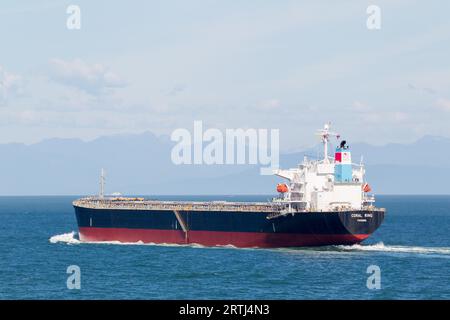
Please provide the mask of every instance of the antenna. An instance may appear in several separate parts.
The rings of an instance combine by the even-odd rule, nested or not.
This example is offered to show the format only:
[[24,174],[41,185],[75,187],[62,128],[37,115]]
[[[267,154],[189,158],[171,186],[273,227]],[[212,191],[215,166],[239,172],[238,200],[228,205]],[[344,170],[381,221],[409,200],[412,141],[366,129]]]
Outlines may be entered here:
[[104,193],[105,177],[105,171],[102,167],[101,171],[100,180],[100,189],[99,198],[102,199],[104,198]]
[[318,130],[318,133],[315,133],[320,136],[323,144],[324,144],[324,163],[329,163],[328,154],[328,147],[329,137],[332,136],[336,136],[338,140],[340,136],[340,135],[336,133],[329,131],[331,124],[331,122],[329,122],[325,124],[323,129]]

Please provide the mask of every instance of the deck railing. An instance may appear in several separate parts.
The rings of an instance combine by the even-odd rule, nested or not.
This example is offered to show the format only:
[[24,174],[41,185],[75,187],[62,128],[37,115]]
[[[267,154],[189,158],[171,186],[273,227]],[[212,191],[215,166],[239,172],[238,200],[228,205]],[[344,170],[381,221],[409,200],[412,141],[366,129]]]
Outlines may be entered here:
[[267,203],[261,202],[257,203],[237,202],[222,202],[218,203],[212,202],[200,202],[156,201],[149,200],[139,201],[121,201],[92,199],[81,199],[73,202],[75,206],[88,208],[101,209],[112,209],[135,210],[144,210],[191,211],[227,211],[250,212],[270,212],[279,211],[283,208],[278,204]]
[[[288,214],[304,212],[311,212],[311,210],[295,210],[289,211],[286,207],[286,203],[280,202],[227,202],[223,201],[217,202],[195,202],[173,201],[166,201],[148,200],[136,201],[103,199],[93,198],[85,198],[73,201],[73,206],[96,209],[111,209],[134,210],[149,210],[172,211],[215,211],[252,212],[258,212],[271,213],[271,217]],[[329,211],[321,211],[324,212],[349,211],[358,211],[362,210],[367,211],[384,211],[385,209],[372,206],[365,206],[358,210],[347,207],[336,207]]]

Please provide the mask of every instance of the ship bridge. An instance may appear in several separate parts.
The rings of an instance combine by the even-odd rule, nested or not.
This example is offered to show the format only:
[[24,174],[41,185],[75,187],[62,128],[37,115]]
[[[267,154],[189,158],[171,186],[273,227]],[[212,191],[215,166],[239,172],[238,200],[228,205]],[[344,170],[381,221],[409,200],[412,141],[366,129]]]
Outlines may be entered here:
[[372,197],[367,196],[368,186],[364,179],[365,171],[363,164],[352,163],[350,148],[347,145],[345,140],[341,141],[340,145],[336,149],[333,157],[328,157],[328,146],[330,137],[333,136],[339,139],[339,134],[330,131],[330,125],[326,124],[323,129],[319,130],[317,134],[320,136],[324,147],[324,158],[321,160],[310,160],[305,156],[303,162],[296,168],[285,170],[276,170],[274,174],[288,180],[286,191],[281,196],[277,201],[286,204],[288,212],[300,211],[304,210],[309,211],[328,211],[344,209],[351,210],[360,210],[371,205],[373,201]]

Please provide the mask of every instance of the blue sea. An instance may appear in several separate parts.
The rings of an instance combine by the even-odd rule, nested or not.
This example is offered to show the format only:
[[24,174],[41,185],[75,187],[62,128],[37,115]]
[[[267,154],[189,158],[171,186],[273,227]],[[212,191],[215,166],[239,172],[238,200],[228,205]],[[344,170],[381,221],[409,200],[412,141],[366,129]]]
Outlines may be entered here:
[[[76,221],[71,203],[76,197],[0,197],[0,299],[7,299],[450,299],[450,196],[378,196],[376,205],[387,208],[386,220],[373,236],[360,245],[315,248],[265,249],[208,248],[197,246],[181,246],[132,244],[88,244],[78,242]],[[269,196],[171,197],[167,196],[162,199],[265,201]],[[67,267],[77,265],[80,271],[80,289],[68,289],[67,284]],[[371,265],[379,267],[381,289],[371,289],[367,288],[368,269]]]

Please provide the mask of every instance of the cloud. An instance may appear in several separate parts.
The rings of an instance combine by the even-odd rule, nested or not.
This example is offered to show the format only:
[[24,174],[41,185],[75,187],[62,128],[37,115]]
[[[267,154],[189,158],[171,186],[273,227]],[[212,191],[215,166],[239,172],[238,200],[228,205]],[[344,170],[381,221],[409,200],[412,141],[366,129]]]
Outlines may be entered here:
[[372,124],[376,125],[382,123],[386,124],[387,123],[394,124],[405,123],[410,119],[410,115],[407,113],[396,109],[384,110],[380,108],[374,107],[363,101],[358,100],[354,100],[350,107],[346,108],[352,115],[353,119],[358,119],[363,123],[368,124]]
[[62,84],[76,88],[93,95],[98,95],[109,89],[121,88],[126,86],[125,82],[121,77],[114,73],[104,66],[100,64],[89,64],[80,59],[76,59],[69,61],[58,59],[53,59],[50,61],[52,69],[51,79]]
[[166,95],[169,96],[175,96],[182,92],[186,90],[187,86],[183,84],[177,84],[171,88],[167,93]]
[[356,100],[352,103],[351,110],[354,111],[359,112],[363,112],[370,111],[371,110],[370,106],[366,103],[358,100]]
[[450,111],[450,100],[441,98],[436,101],[436,106],[440,109],[446,111]]
[[421,91],[428,94],[433,95],[435,95],[437,93],[435,89],[427,87],[418,87],[410,83],[408,83],[408,87],[410,90],[417,91]]
[[5,104],[9,97],[23,93],[22,92],[22,78],[18,75],[5,71],[1,65],[0,67],[0,105]]
[[258,104],[258,108],[265,110],[275,110],[280,108],[281,106],[281,102],[277,99],[270,99],[262,101]]

